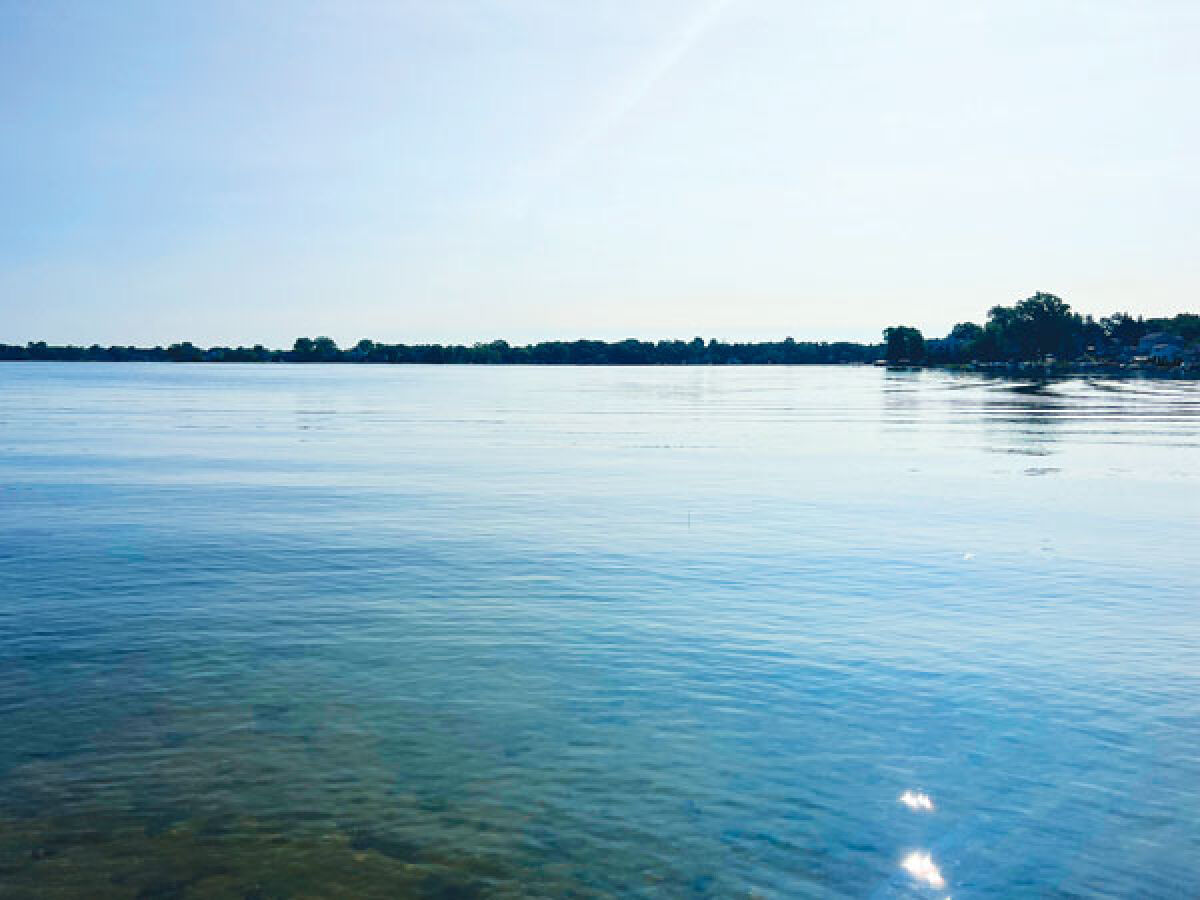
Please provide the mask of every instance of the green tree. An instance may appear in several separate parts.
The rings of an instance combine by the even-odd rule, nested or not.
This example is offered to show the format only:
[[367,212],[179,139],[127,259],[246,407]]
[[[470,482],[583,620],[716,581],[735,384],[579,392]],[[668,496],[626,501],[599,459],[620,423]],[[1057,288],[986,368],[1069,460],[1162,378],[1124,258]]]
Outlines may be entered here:
[[313,343],[313,347],[314,353],[317,359],[323,362],[335,361],[339,358],[340,354],[339,348],[332,338],[325,336],[318,336]]
[[948,336],[965,344],[972,344],[979,340],[982,335],[984,330],[982,326],[972,322],[962,322],[955,325]]
[[883,330],[883,335],[886,345],[886,357],[889,362],[896,363],[919,363],[925,359],[925,342],[922,334],[918,329],[908,326],[891,326]]
[[1072,357],[1081,341],[1083,326],[1080,316],[1071,312],[1070,306],[1054,294],[1038,292],[1012,307],[996,306],[989,311],[989,328],[996,332],[1001,353],[1010,357],[1028,360],[1040,359],[1051,354],[1063,357]]
[[167,349],[167,357],[173,361],[191,362],[198,361],[204,359],[204,352],[189,341],[170,345]]
[[1101,318],[1100,325],[1108,339],[1119,346],[1130,346],[1135,344],[1146,334],[1148,329],[1141,318],[1135,318],[1126,312],[1115,312],[1113,315]]

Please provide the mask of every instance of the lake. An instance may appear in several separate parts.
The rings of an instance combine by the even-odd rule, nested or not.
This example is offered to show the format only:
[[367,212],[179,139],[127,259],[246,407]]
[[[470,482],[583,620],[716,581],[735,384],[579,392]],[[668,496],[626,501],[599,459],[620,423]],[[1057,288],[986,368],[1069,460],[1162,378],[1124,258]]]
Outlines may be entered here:
[[1157,380],[1029,381],[859,367],[577,368],[14,363],[0,366],[0,897],[939,897],[1194,897],[1200,894],[1200,544],[1200,383]]

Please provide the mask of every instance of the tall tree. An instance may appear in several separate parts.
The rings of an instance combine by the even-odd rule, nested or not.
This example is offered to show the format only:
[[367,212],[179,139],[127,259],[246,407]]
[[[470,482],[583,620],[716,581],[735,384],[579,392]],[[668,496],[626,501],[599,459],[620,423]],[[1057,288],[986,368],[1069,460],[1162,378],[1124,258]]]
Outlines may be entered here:
[[889,362],[898,363],[903,362],[918,363],[924,360],[925,354],[925,342],[922,334],[917,328],[902,325],[889,327],[883,330],[883,336],[886,343],[886,357]]

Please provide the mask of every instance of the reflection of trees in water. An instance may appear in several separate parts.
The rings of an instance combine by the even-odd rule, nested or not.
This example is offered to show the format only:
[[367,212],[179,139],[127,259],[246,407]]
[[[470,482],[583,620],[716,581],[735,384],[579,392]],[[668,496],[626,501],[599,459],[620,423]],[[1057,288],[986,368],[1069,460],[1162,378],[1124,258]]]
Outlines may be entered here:
[[923,371],[890,368],[886,371],[882,385],[883,415],[882,427],[884,431],[900,431],[919,422],[922,416],[923,398],[929,387],[922,379]]
[[1006,378],[988,378],[981,399],[982,417],[988,439],[988,451],[1046,457],[1056,452],[1055,445],[1071,436],[1093,443],[1129,439],[1130,424],[1135,420],[1142,438],[1152,433],[1159,439],[1183,436],[1192,440],[1200,413],[1200,396],[1186,383],[1149,379],[1118,380],[1089,378],[1056,378],[1016,381]]
[[998,444],[996,451],[1044,455],[1054,452],[1052,445],[1070,436],[1092,443],[1128,439],[1129,420],[1137,420],[1139,425],[1174,416],[1170,394],[1164,394],[1133,381],[1118,382],[1095,379],[1064,378],[1006,384],[994,391],[992,400],[996,411],[990,420],[997,426]]
[[882,382],[882,430],[900,434],[918,425],[941,432],[946,440],[958,440],[950,435],[963,425],[976,424],[986,451],[1042,457],[1053,453],[1064,418],[1078,411],[1074,400],[1062,396],[1052,380],[1015,381],[1010,377],[982,377],[976,374],[960,374],[915,370],[888,370]]
[[[1154,378],[1016,377],[1010,374],[889,369],[880,380],[880,429],[892,438],[919,429],[927,440],[940,438],[947,446],[977,446],[985,452],[1044,458],[1060,453],[1064,442],[1097,444],[1139,441],[1152,437],[1157,444],[1191,447],[1200,443],[1200,393],[1193,382]],[[1028,474],[1050,474],[1058,470],[1051,466],[1039,466],[1028,469]]]
[[883,431],[903,432],[917,425],[932,427],[944,432],[953,427],[974,422],[979,424],[985,449],[991,452],[1010,453],[1032,456],[1047,456],[1054,452],[1062,419],[1073,407],[1071,401],[1060,396],[1050,381],[1015,382],[1011,379],[981,379],[974,375],[952,375],[890,369],[885,376],[882,393]]
[[1055,445],[1061,438],[1060,432],[1064,417],[1077,410],[1056,391],[1054,383],[1048,380],[1001,384],[984,393],[982,402],[985,443],[985,449],[995,452],[1041,457],[1052,455],[1055,451]]

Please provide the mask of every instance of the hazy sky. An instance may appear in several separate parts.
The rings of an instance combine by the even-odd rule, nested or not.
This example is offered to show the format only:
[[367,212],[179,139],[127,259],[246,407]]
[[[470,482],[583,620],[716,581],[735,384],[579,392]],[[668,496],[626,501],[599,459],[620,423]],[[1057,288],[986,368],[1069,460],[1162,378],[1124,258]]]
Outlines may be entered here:
[[1200,3],[1180,2],[681,0],[429,0],[425,2],[0,2],[0,341],[289,343],[298,334],[405,341],[712,336],[874,339],[886,323],[912,323],[932,334],[1040,289],[1058,293],[1083,312],[1174,312],[1200,304]]

